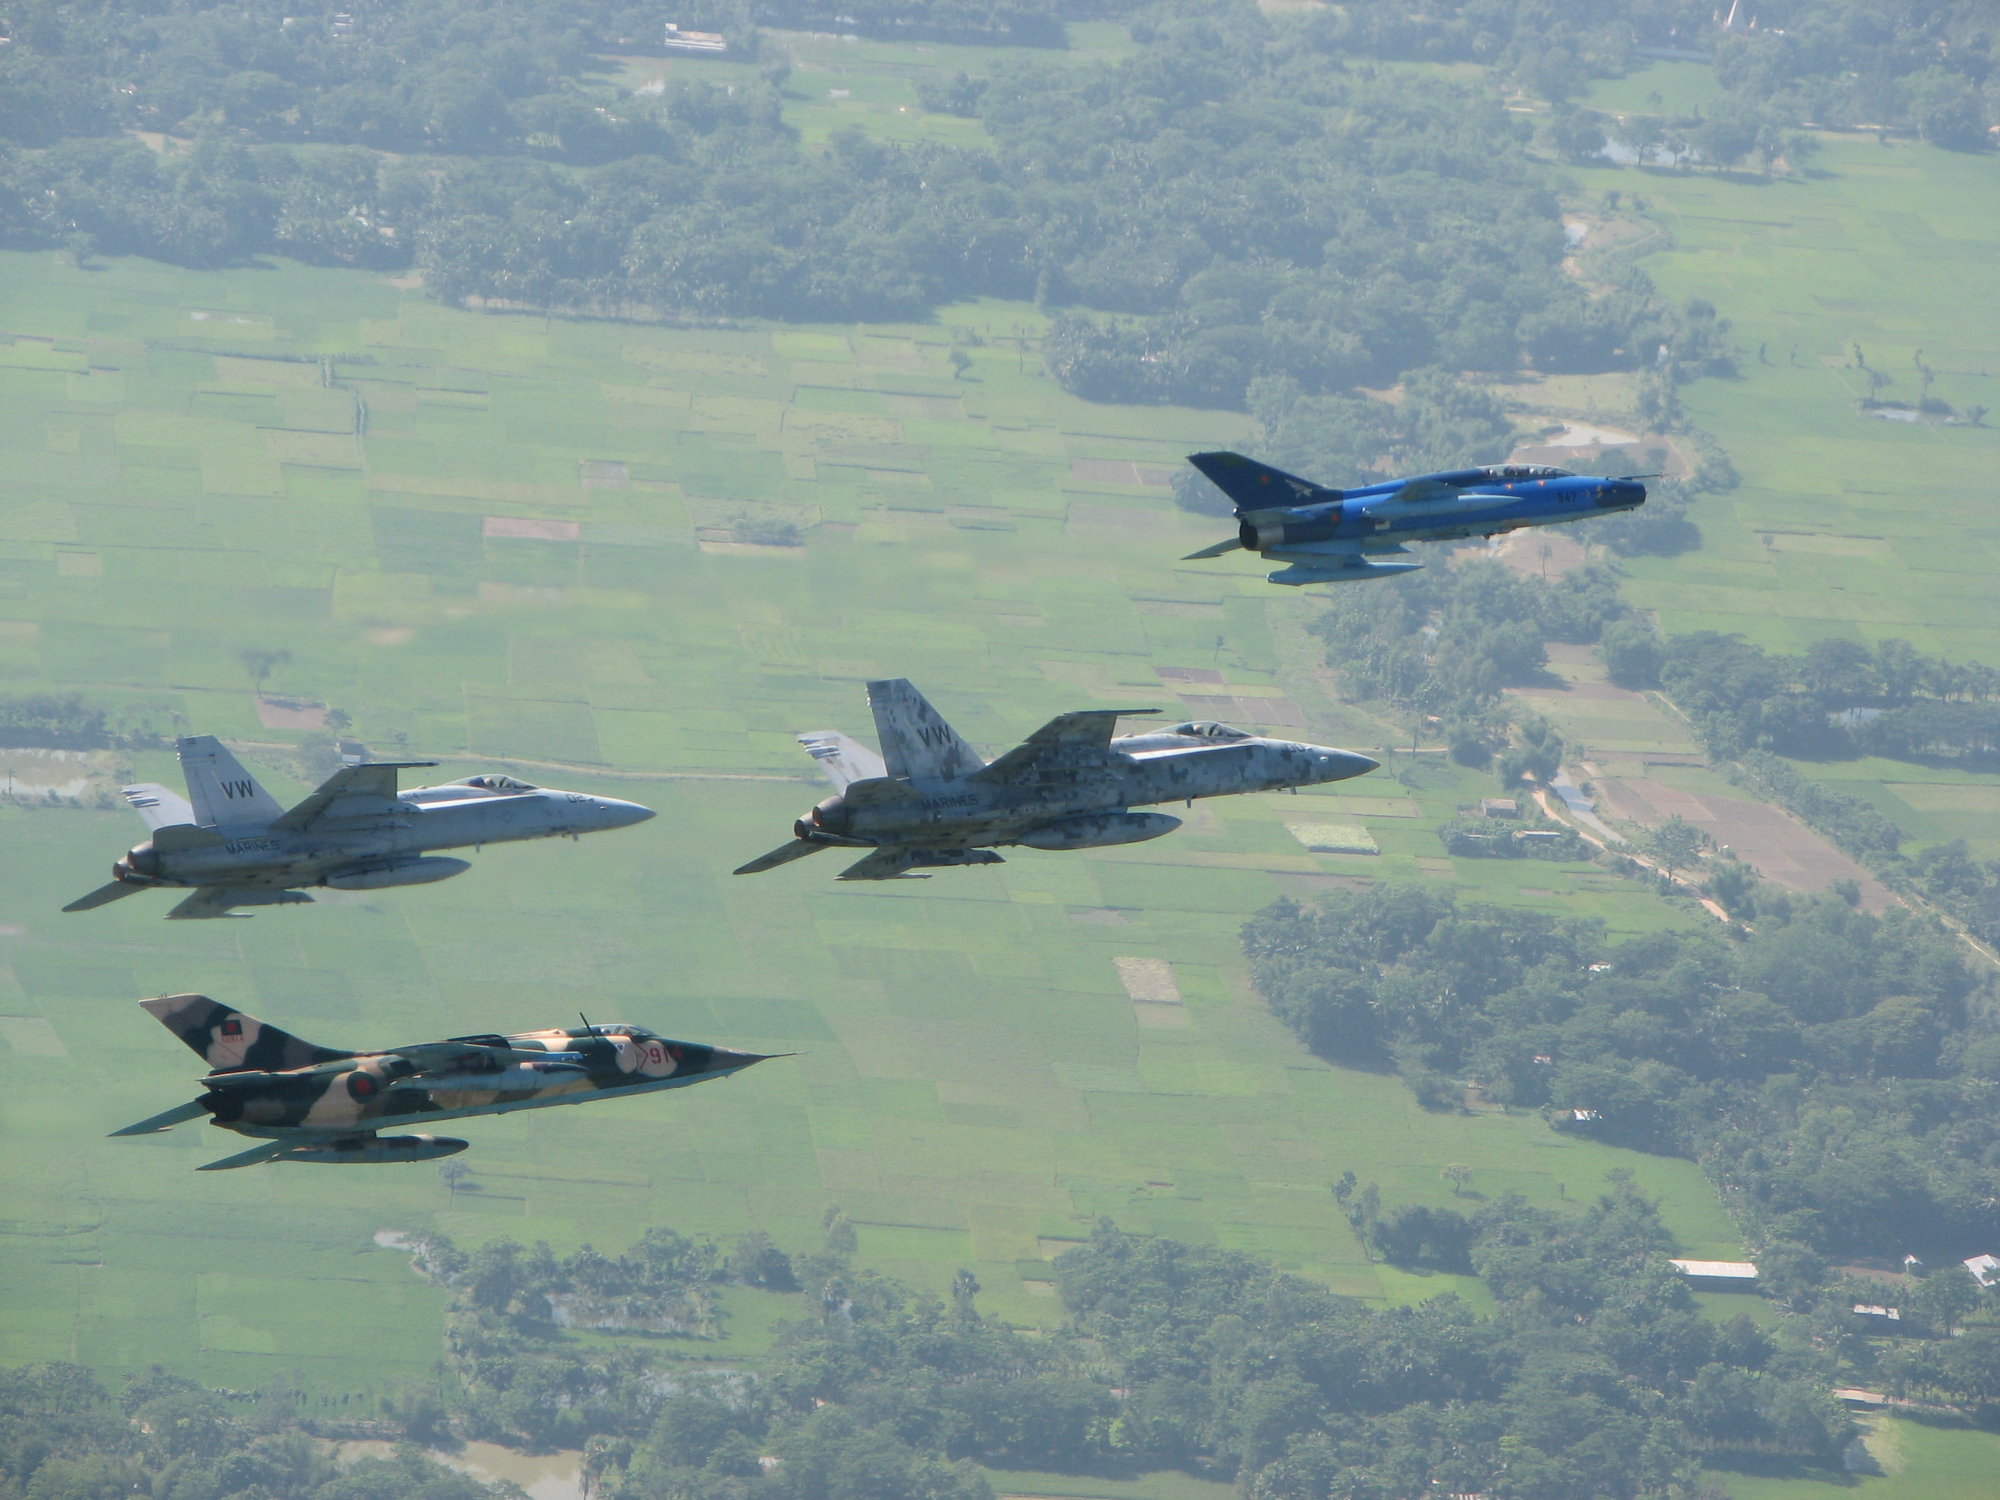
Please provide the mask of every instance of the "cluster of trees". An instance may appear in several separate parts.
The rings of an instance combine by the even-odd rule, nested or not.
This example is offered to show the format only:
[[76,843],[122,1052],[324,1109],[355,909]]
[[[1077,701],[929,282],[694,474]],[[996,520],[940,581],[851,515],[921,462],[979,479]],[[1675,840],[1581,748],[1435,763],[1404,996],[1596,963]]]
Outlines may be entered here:
[[297,1392],[276,1388],[250,1400],[232,1398],[156,1368],[129,1381],[115,1398],[82,1365],[49,1363],[0,1370],[0,1493],[38,1500],[99,1500],[136,1495],[197,1500],[501,1500],[500,1491],[424,1458],[414,1447],[342,1465],[297,1422]]
[[593,1479],[612,1500],[807,1500],[851,1495],[912,1500],[987,1500],[993,1489],[973,1463],[1077,1471],[1104,1464],[1177,1468],[1229,1480],[1257,1500],[1351,1500],[1391,1494],[1492,1492],[1559,1500],[1692,1493],[1700,1450],[1751,1449],[1823,1462],[1838,1452],[1848,1425],[1828,1396],[1828,1361],[1805,1345],[1781,1345],[1741,1319],[1719,1327],[1703,1317],[1664,1257],[1672,1245],[1651,1206],[1624,1184],[1573,1218],[1504,1199],[1462,1217],[1458,1263],[1485,1279],[1505,1311],[1483,1319],[1450,1294],[1411,1308],[1376,1311],[1237,1252],[1128,1235],[1106,1224],[1054,1263],[1065,1325],[1033,1337],[980,1316],[974,1280],[962,1272],[948,1302],[833,1262],[815,1268],[816,1315],[785,1326],[755,1376],[676,1377],[642,1435],[591,1441]]
[[1583,7],[1490,0],[1461,4],[1445,0],[1361,0],[1315,18],[1315,26],[1353,51],[1375,56],[1478,62],[1499,69],[1530,91],[1561,106],[1586,91],[1592,77],[1621,75],[1640,63],[1639,48],[1713,53],[1726,100],[1694,126],[1692,143],[1710,160],[1727,163],[1764,147],[1769,133],[1802,123],[1896,126],[1956,150],[1984,147],[1987,126],[2000,118],[2000,78],[1995,71],[1995,16],[1980,0],[1885,6],[1869,0],[1793,0],[1757,8],[1758,29],[1720,35],[1714,7],[1703,0],[1615,0]]
[[[978,113],[995,143],[990,151],[886,143],[845,132],[823,149],[805,148],[781,118],[782,68],[750,82],[677,81],[657,96],[622,96],[592,77],[591,51],[658,24],[629,7],[385,3],[352,13],[288,5],[192,5],[136,15],[105,0],[48,0],[28,10],[0,64],[0,137],[0,239],[220,265],[272,250],[327,264],[417,265],[438,295],[597,311],[822,318],[913,317],[949,298],[1029,295],[1061,309],[1047,344],[1051,366],[1070,388],[1098,398],[1245,405],[1253,381],[1284,380],[1308,397],[1388,385],[1420,369],[1595,369],[1632,362],[1651,343],[1644,298],[1590,297],[1559,269],[1564,246],[1552,184],[1491,92],[1445,79],[1351,70],[1340,37],[1241,1],[1184,10],[1168,0],[1140,13],[1138,53],[1117,63],[1006,64],[946,89],[945,107]],[[902,1],[856,18],[889,33],[1035,30],[1033,0],[980,7]],[[161,157],[115,132],[126,127],[193,137],[195,149]],[[1350,396],[1366,428],[1399,419]],[[1425,441],[1406,432],[1364,454]]]
[[81,696],[73,694],[38,694],[0,700],[0,745],[15,748],[97,749],[121,742],[110,726],[106,712],[87,703]]
[[501,1238],[464,1253],[443,1236],[426,1236],[414,1246],[418,1269],[455,1291],[447,1315],[446,1352],[455,1379],[454,1414],[469,1434],[541,1446],[578,1446],[591,1434],[639,1435],[646,1431],[664,1395],[645,1357],[629,1346],[606,1342],[579,1349],[566,1330],[708,1339],[720,1333],[719,1286],[730,1281],[782,1292],[798,1289],[792,1260],[762,1233],[747,1234],[726,1254],[713,1244],[656,1227],[623,1254],[608,1257],[589,1246],[557,1258],[544,1243],[528,1248]]
[[1841,638],[1817,639],[1799,656],[1769,652],[1738,635],[1701,630],[1652,644],[1630,635],[1604,654],[1613,679],[1628,687],[1663,687],[1696,724],[1711,755],[1731,760],[1754,748],[1821,760],[1861,755],[1987,763],[2000,753],[2000,671],[1977,663],[1957,664],[1918,653],[1907,641],[1889,639],[1872,646]]
[[1502,783],[1511,785],[1525,773],[1547,781],[1560,765],[1562,743],[1551,727],[1530,717],[1509,727],[1514,714],[1501,702],[1505,688],[1535,683],[1545,672],[1548,640],[1592,643],[1632,615],[1619,593],[1617,575],[1605,565],[1584,566],[1552,580],[1521,574],[1486,558],[1468,558],[1453,566],[1435,566],[1386,583],[1332,590],[1328,608],[1312,626],[1349,696],[1396,706],[1422,726],[1434,718],[1455,760],[1470,766],[1485,766],[1497,759]]
[[1968,970],[1951,935],[1905,910],[1871,917],[1832,897],[1810,901],[1759,890],[1755,933],[1668,932],[1609,945],[1595,924],[1472,906],[1424,889],[1380,887],[1332,894],[1313,906],[1281,900],[1246,925],[1243,941],[1259,991],[1311,1048],[1333,1059],[1397,1067],[1427,1106],[1456,1108],[1470,1079],[1507,1104],[1596,1112],[1589,1128],[1620,1144],[1696,1157],[1769,1236],[1851,1253],[1899,1253],[1918,1245],[1987,1249],[2000,1235],[2000,1126],[1990,1105],[2000,1084],[2000,1009],[1990,986]]

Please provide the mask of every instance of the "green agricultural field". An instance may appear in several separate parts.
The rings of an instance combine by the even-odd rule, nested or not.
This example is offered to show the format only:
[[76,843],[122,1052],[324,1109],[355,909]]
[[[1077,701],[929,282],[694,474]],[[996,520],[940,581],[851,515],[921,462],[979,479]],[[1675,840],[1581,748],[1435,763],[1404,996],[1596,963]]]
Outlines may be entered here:
[[[1741,362],[1739,378],[1700,381],[1683,394],[1695,420],[1718,435],[1744,480],[1740,489],[1701,500],[1694,513],[1704,544],[1690,555],[1630,562],[1633,599],[1656,609],[1666,630],[1736,630],[1773,650],[1798,651],[1816,638],[1901,639],[1954,660],[2000,661],[2000,617],[1990,584],[2000,566],[2000,514],[1994,492],[2000,469],[2000,417],[1953,425],[1889,420],[1859,409],[1869,386],[1853,355],[1892,378],[1880,398],[1916,405],[1924,390],[1917,354],[1936,372],[1931,392],[1965,415],[2000,407],[2000,302],[1989,294],[2000,259],[2000,160],[1898,141],[1827,135],[1796,178],[1595,168],[1576,171],[1584,206],[1615,190],[1671,232],[1671,245],[1641,262],[1670,298],[1705,297],[1733,322]],[[2000,777],[1868,760],[1803,768],[1875,801],[1919,843],[1964,836],[1986,855],[2000,854],[2000,818],[1990,809]],[[1648,70],[1615,86],[1624,100],[1659,75],[1661,92],[1686,83],[1671,65]],[[1962,801],[1929,790],[1910,801],[1899,786],[1964,787]]]
[[[858,1224],[862,1260],[939,1289],[969,1265],[991,1310],[1026,1323],[1054,1315],[1046,1261],[1106,1214],[1127,1227],[1256,1250],[1351,1293],[1398,1302],[1451,1284],[1368,1265],[1327,1189],[1348,1168],[1400,1199],[1450,1200],[1439,1167],[1467,1163],[1474,1193],[1585,1198],[1618,1166],[1658,1196],[1690,1253],[1734,1254],[1734,1230],[1693,1164],[1617,1152],[1551,1132],[1532,1116],[1423,1114],[1397,1078],[1331,1069],[1305,1054],[1247,990],[1235,938],[1243,917],[1277,895],[1385,876],[1455,883],[1483,898],[1595,915],[1622,932],[1684,919],[1640,890],[1579,866],[1444,860],[1429,829],[1488,784],[1426,750],[1342,791],[1199,804],[1174,839],[876,888],[836,886],[830,859],[747,880],[729,876],[822,794],[790,735],[807,727],[866,729],[865,678],[910,675],[977,744],[1001,748],[1063,708],[1122,705],[1255,722],[1373,749],[1386,732],[1327,699],[1303,625],[1315,606],[1240,565],[1175,563],[1216,528],[1173,509],[1163,481],[1188,446],[1240,439],[1241,416],[1087,406],[1038,373],[1030,308],[968,305],[922,327],[685,330],[453,313],[383,279],[274,264],[220,275],[12,254],[1,282],[0,656],[10,690],[83,689],[148,722],[220,733],[265,765],[281,798],[298,729],[265,724],[241,653],[281,650],[267,693],[341,708],[378,752],[441,757],[440,779],[498,761],[549,782],[642,797],[662,814],[639,830],[485,854],[462,880],[213,923],[166,924],[163,898],[59,915],[142,830],[128,812],[0,805],[0,1113],[6,1128],[0,1361],[73,1356],[114,1374],[157,1360],[236,1388],[299,1369],[317,1390],[376,1391],[435,1362],[438,1299],[375,1234],[414,1228],[621,1247],[654,1223],[726,1238],[755,1226],[804,1249],[836,1203]],[[114,1142],[105,1132],[188,1097],[197,1067],[132,1001],[185,988],[212,992],[319,1040],[357,1046],[566,1021],[577,1012],[794,1056],[682,1096],[473,1123],[472,1181],[453,1198],[434,1171],[194,1173],[234,1147],[205,1126]],[[1313,853],[1293,823],[1363,828],[1381,853]],[[171,758],[149,753],[117,773],[168,779]],[[746,1304],[736,1326],[754,1348],[770,1315]]]

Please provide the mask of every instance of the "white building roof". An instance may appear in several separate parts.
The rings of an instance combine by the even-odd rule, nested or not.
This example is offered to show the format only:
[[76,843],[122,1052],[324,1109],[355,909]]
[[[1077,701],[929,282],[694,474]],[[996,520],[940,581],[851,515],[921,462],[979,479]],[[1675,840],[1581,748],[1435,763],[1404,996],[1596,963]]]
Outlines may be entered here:
[[1992,1254],[1983,1254],[1978,1256],[1966,1259],[1963,1263],[1968,1271],[1982,1287],[1990,1287],[2000,1283],[2000,1258]]
[[1685,1276],[1700,1278],[1725,1279],[1751,1281],[1756,1279],[1758,1272],[1754,1263],[1680,1259],[1673,1259],[1669,1262]]

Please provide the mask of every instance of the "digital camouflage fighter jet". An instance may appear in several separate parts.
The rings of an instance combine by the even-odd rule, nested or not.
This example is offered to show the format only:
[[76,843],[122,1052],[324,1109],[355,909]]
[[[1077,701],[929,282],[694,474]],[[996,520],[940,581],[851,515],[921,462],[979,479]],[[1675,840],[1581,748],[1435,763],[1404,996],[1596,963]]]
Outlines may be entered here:
[[1272,739],[1213,722],[1186,722],[1162,731],[1112,738],[1118,717],[1158,710],[1089,710],[1060,715],[990,765],[967,745],[906,679],[868,683],[881,755],[834,731],[818,731],[797,736],[839,790],[794,825],[794,840],[738,868],[737,874],[759,873],[825,848],[840,847],[870,851],[838,877],[846,881],[900,878],[918,868],[1001,863],[996,844],[1065,850],[1131,843],[1162,836],[1181,825],[1172,815],[1128,811],[1140,805],[1333,782],[1373,771],[1379,763],[1354,752]]
[[380,1129],[656,1092],[729,1076],[768,1057],[664,1039],[641,1027],[611,1023],[515,1034],[465,1036],[372,1052],[352,1052],[316,1046],[202,995],[184,994],[139,1002],[210,1066],[201,1097],[113,1133],[117,1136],[157,1133],[206,1114],[214,1125],[260,1140],[251,1149],[204,1165],[200,1170],[220,1170],[273,1162],[360,1164],[434,1159],[466,1150],[466,1140],[429,1135],[379,1136]]
[[487,774],[398,793],[397,771],[436,762],[380,762],[343,767],[293,809],[283,809],[214,737],[180,738],[179,757],[190,796],[185,800],[157,783],[125,787],[124,794],[153,834],[114,863],[112,881],[62,909],[90,910],[144,889],[160,887],[193,891],[167,914],[176,919],[224,917],[235,907],[311,902],[303,885],[359,890],[436,882],[469,869],[467,860],[430,856],[427,851],[599,831],[638,823],[655,813],[632,802],[534,786],[505,775]]
[[1493,465],[1383,481],[1345,490],[1322,487],[1236,453],[1224,451],[1193,454],[1187,460],[1234,502],[1239,534],[1189,555],[1186,561],[1211,558],[1245,549],[1287,566],[1267,575],[1270,582],[1288,585],[1360,581],[1416,570],[1421,563],[1378,560],[1407,552],[1405,543],[1485,537],[1526,527],[1565,523],[1636,508],[1646,502],[1645,475],[1613,478],[1579,475],[1546,465]]

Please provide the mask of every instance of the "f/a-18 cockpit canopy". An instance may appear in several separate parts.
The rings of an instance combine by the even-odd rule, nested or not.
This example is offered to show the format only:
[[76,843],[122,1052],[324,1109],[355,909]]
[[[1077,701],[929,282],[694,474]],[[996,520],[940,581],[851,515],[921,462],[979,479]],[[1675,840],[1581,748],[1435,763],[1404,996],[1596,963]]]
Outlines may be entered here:
[[519,793],[539,790],[536,785],[504,774],[496,773],[485,773],[461,779],[449,784],[469,787],[495,793]]
[[1201,739],[1219,743],[1246,740],[1254,737],[1249,732],[1215,721],[1191,721],[1176,725],[1162,732],[1180,737]]
[[1482,466],[1482,471],[1492,479],[1508,482],[1540,480],[1568,477],[1573,477],[1573,472],[1554,466],[1534,464],[1498,464]]

